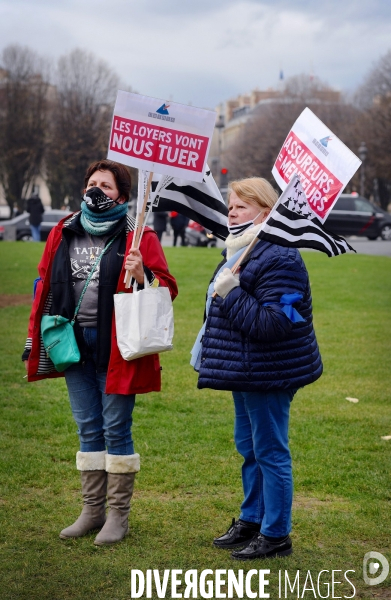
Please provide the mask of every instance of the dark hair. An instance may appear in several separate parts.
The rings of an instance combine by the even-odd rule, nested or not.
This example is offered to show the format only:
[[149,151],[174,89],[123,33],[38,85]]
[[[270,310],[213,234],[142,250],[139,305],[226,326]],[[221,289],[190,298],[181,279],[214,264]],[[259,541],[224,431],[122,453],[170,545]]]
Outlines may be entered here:
[[111,172],[113,175],[120,195],[125,197],[126,201],[128,201],[131,188],[131,175],[128,167],[119,163],[105,159],[103,160],[93,162],[88,168],[85,175],[84,184],[86,189],[90,177],[97,171],[102,171],[106,170]]

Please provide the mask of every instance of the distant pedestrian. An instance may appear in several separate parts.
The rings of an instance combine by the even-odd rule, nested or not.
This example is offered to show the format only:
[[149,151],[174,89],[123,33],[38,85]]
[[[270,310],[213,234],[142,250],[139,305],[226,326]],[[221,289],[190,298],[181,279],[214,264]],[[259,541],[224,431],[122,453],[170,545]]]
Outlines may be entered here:
[[41,241],[41,237],[40,232],[41,229],[42,215],[44,212],[44,208],[41,200],[38,194],[34,193],[27,201],[27,211],[30,215],[30,227],[33,241],[37,242]]
[[12,217],[13,219],[21,214],[22,214],[18,207],[18,204],[15,202],[13,206]]
[[157,212],[153,214],[153,228],[157,234],[159,240],[161,243],[162,236],[163,234],[166,230],[168,213],[164,211],[162,212]]
[[173,229],[174,238],[173,239],[173,246],[176,246],[178,238],[179,236],[181,239],[181,247],[186,245],[185,235],[185,231],[187,226],[189,222],[189,219],[183,215],[173,210],[170,214],[170,222]]

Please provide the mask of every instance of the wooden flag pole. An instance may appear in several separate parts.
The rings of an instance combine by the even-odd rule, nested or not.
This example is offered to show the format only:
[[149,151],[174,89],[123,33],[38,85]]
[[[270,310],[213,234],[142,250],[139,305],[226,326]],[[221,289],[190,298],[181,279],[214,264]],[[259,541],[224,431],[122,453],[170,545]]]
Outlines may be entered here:
[[256,235],[255,237],[252,241],[247,247],[246,249],[234,265],[231,270],[233,274],[235,274],[242,263],[255,246],[259,239]]
[[[150,172],[146,188],[142,209],[137,215],[135,232],[133,237],[131,249],[138,249],[141,242],[141,236],[143,229],[143,217],[145,214],[147,204],[150,192],[152,181],[153,176],[153,172]],[[131,275],[128,270],[125,276],[125,287],[126,289],[130,288]]]
[[150,172],[148,179],[144,200],[141,212],[138,215],[138,227],[135,233],[135,243],[134,247],[138,249],[141,241],[141,234],[143,227],[144,218],[149,196],[152,183],[153,176],[154,172]]
[[[136,231],[137,231],[138,227],[138,219],[139,215],[137,213],[135,221],[135,228],[133,236],[131,249],[133,249],[134,248]],[[129,284],[129,271],[125,271],[124,281],[125,285],[125,287],[129,287],[128,282]]]

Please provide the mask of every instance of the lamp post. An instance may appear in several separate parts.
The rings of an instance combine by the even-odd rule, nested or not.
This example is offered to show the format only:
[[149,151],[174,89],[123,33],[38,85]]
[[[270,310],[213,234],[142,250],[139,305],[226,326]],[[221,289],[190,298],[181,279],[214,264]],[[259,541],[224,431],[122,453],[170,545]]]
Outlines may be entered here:
[[[223,114],[220,113],[216,122],[215,126],[218,131],[218,163],[220,175],[220,180],[221,178],[221,164],[222,144],[222,138],[221,134],[222,130],[224,127],[224,118]],[[220,182],[220,187],[221,185],[221,180]]]
[[379,183],[378,178],[374,178],[373,181],[373,189],[374,203],[376,206],[380,206],[379,195]]
[[358,149],[359,158],[360,158],[362,162],[360,174],[360,195],[363,196],[365,195],[365,161],[367,157],[367,153],[368,151],[365,142],[361,142],[361,143]]

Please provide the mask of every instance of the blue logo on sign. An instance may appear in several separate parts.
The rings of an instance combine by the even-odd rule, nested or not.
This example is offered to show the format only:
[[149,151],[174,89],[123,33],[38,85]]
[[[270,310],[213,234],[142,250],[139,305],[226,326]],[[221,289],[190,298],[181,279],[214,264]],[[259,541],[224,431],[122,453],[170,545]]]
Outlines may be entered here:
[[327,148],[328,142],[332,140],[332,138],[328,136],[319,140],[323,147]]
[[169,105],[165,104],[164,103],[161,107],[156,110],[156,113],[164,115],[169,115],[169,113],[167,109],[169,108]]

